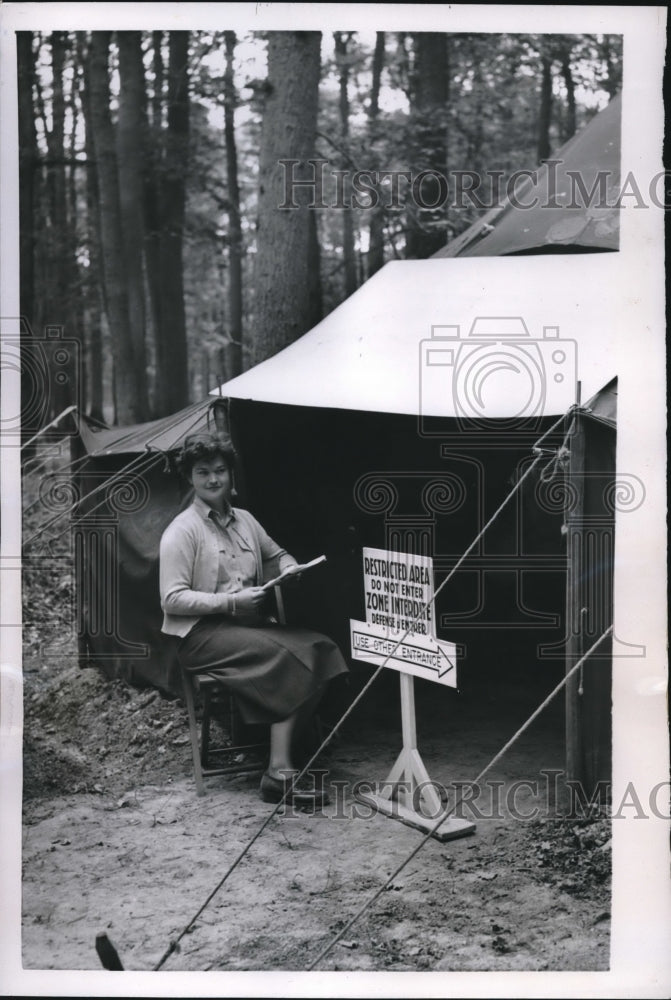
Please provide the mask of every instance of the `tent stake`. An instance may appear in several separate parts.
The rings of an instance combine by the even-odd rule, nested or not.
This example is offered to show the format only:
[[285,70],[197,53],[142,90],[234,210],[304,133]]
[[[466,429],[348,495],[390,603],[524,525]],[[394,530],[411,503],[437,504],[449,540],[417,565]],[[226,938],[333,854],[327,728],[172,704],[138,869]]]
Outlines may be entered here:
[[108,936],[105,932],[97,933],[95,944],[96,951],[104,969],[111,971],[124,971],[124,967],[120,959],[116,948]]

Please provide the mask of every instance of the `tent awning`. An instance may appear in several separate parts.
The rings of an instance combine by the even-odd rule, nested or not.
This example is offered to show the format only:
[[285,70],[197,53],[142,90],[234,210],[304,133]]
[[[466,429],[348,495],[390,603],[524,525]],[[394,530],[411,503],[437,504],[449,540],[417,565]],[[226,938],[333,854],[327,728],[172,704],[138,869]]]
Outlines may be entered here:
[[209,398],[192,405],[177,413],[164,418],[141,424],[114,428],[99,427],[80,414],[75,414],[79,435],[86,451],[90,455],[136,454],[145,452],[150,449],[166,452],[180,447],[187,434],[208,429],[214,429],[216,408],[225,404],[223,400]]
[[514,418],[521,414],[551,416],[563,413],[576,400],[576,379],[582,382],[582,399],[590,398],[618,373],[615,351],[618,316],[617,300],[609,291],[617,279],[619,255],[590,255],[588,267],[583,258],[570,255],[529,257],[522,270],[515,258],[402,261],[389,263],[307,334],[274,356],[220,387],[218,393],[233,398],[293,405],[446,417]]

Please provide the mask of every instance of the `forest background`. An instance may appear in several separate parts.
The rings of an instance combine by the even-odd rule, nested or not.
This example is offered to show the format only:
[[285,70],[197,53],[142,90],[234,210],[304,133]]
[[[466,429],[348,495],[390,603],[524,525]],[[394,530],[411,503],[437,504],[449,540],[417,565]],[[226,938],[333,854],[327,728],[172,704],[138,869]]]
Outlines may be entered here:
[[[32,433],[73,403],[94,420],[125,425],[164,416],[205,397],[213,387],[277,352],[309,330],[389,260],[429,258],[483,213],[475,197],[456,197],[460,173],[464,190],[495,172],[503,192],[509,178],[546,160],[622,88],[621,36],[356,32],[54,31],[18,33],[20,200],[20,254],[24,425]],[[315,186],[294,186],[295,209],[285,208],[288,170],[296,180],[312,180],[320,170],[322,208],[309,206]],[[351,186],[365,174],[366,194]],[[30,394],[37,383],[46,388],[37,400]],[[408,181],[426,172],[420,189]]]

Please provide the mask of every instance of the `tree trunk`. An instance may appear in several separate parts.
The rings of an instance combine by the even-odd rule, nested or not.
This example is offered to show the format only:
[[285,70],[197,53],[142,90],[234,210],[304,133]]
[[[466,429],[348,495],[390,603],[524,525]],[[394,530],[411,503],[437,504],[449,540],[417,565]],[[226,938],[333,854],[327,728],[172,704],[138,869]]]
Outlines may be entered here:
[[470,146],[469,164],[471,169],[480,175],[482,167],[482,154],[484,135],[483,123],[485,114],[485,103],[489,100],[489,96],[486,92],[482,72],[483,62],[486,57],[485,51],[480,56],[480,45],[476,49],[476,57],[473,68],[473,89],[475,93],[475,119]]
[[406,257],[423,259],[429,257],[446,244],[447,192],[447,116],[449,100],[449,78],[447,38],[444,34],[432,33],[413,34],[415,59],[411,93],[411,107],[414,130],[413,178],[417,179],[421,171],[429,171],[420,183],[413,184],[413,195],[407,217]]
[[112,411],[113,415],[112,420],[112,424],[115,426],[119,424],[118,384],[117,379],[117,371],[114,358],[112,358],[111,369]]
[[[352,188],[348,173],[344,177],[343,192],[345,206],[342,210],[343,232],[344,296],[349,297],[357,289],[357,277],[355,253],[354,228],[351,201]],[[348,88],[349,76],[348,47],[352,33],[334,32],[336,62],[339,73],[339,107],[341,134],[344,146],[347,150],[349,133],[349,103]],[[349,166],[344,163],[343,168]]]
[[321,251],[318,228],[318,217],[316,212],[310,211],[308,218],[308,305],[306,315],[306,332],[320,322],[323,317],[323,299],[321,279]]
[[[33,88],[35,72],[31,32],[17,32],[18,90],[19,193],[20,242],[19,246],[20,284],[20,312],[24,321],[20,327],[21,353],[24,358],[30,350],[29,344],[34,335],[36,318],[34,314],[35,292],[35,194],[38,157],[33,100]],[[28,440],[37,430],[29,418],[27,411],[34,399],[35,387],[29,365],[24,362],[21,366],[21,432],[23,440]]]
[[605,78],[601,80],[601,85],[609,95],[611,100],[622,86],[622,69],[621,64],[613,54],[613,46],[611,40],[611,36],[605,35],[598,47],[606,64],[606,74]]
[[103,407],[104,397],[103,362],[101,316],[99,308],[94,308],[87,312],[90,326],[89,335],[89,368],[88,377],[90,397],[89,414],[94,420],[104,421],[104,411]]
[[189,379],[183,282],[183,263],[182,258],[185,200],[185,180],[188,162],[189,120],[188,61],[189,32],[171,31],[169,38],[168,106],[165,159],[161,175],[161,228],[160,233],[161,325],[156,330],[158,358],[163,399],[164,412],[170,413],[186,407],[189,401]]
[[77,157],[80,128],[80,105],[78,101],[78,83],[80,72],[80,64],[78,58],[73,58],[69,105],[72,123],[69,133],[68,170],[68,217],[70,221],[68,229],[71,242],[68,254],[72,283],[71,288],[74,325],[73,329],[80,345],[79,383],[76,402],[81,412],[85,413],[88,390],[88,368],[85,362],[85,337],[86,290],[82,272],[78,265],[77,254],[85,236],[84,227],[79,221],[86,216],[81,210],[85,199],[85,186],[79,180],[82,165]]
[[228,283],[229,299],[229,333],[230,341],[227,354],[227,379],[242,373],[243,302],[242,273],[243,244],[240,211],[240,199],[234,117],[237,100],[234,81],[234,58],[236,39],[234,31],[225,31],[226,63],[224,81],[225,144],[226,149],[228,201],[229,239],[229,279]]
[[67,207],[64,153],[65,107],[63,88],[63,71],[66,41],[64,32],[54,31],[50,35],[52,80],[51,115],[51,127],[47,134],[49,164],[47,168],[47,186],[49,194],[49,224],[50,238],[49,245],[51,264],[50,324],[67,327],[67,297],[69,290],[66,271],[67,249]]
[[164,67],[162,46],[163,40],[163,31],[152,31],[153,65],[153,69],[154,83],[152,101],[152,125],[154,129],[161,129],[163,124],[162,118],[163,108]]
[[[311,300],[312,272],[317,263],[309,260],[311,211],[307,206],[312,195],[310,188],[300,188],[294,191],[293,201],[299,208],[278,208],[285,200],[284,173],[278,160],[294,159],[303,163],[314,156],[317,119],[321,32],[278,31],[270,33],[268,49],[268,82],[261,137],[259,198],[255,286],[254,339],[251,352],[252,363],[257,363],[284,348],[308,330],[315,307]],[[305,169],[296,168],[294,177],[313,179],[312,167],[305,163]]]
[[568,42],[562,51],[561,62],[561,70],[566,88],[567,96],[567,107],[565,124],[562,137],[564,142],[568,141],[575,133],[576,129],[576,112],[575,85],[570,64],[571,48]]
[[147,129],[145,88],[141,46],[141,33],[137,31],[119,31],[116,35],[119,53],[119,76],[120,84],[118,122],[116,132],[120,206],[128,301],[129,325],[139,392],[137,407],[138,418],[143,421],[149,418],[145,344],[146,330],[143,267],[144,228],[143,211],[143,155]]
[[34,59],[32,48],[32,32],[17,32],[18,69],[19,189],[20,246],[20,310],[23,317],[31,324],[34,299],[34,255],[35,237],[34,196],[38,155],[33,103]]
[[[50,299],[48,284],[50,280],[50,244],[49,225],[50,209],[47,173],[48,155],[44,157],[38,146],[33,197],[33,218],[35,237],[33,249],[34,283],[33,287],[34,295],[31,313],[31,322],[34,333],[41,332],[49,319],[46,313]],[[44,40],[40,33],[36,33],[37,41],[33,57],[33,118],[41,127],[41,134],[46,137],[49,130],[47,121],[41,75],[37,68]],[[36,288],[42,289],[42,294],[36,294]],[[49,390],[45,385],[45,393]]]
[[538,136],[537,156],[539,162],[549,159],[551,153],[550,130],[552,107],[552,58],[548,55],[542,54],[542,68]]
[[[48,212],[49,219],[47,248],[48,258],[48,314],[46,318],[49,325],[61,327],[65,338],[77,342],[79,338],[74,303],[74,290],[77,281],[75,253],[74,220],[68,215],[68,198],[65,159],[65,113],[64,71],[68,44],[67,32],[53,31],[50,36],[52,63],[51,129],[47,133],[49,164],[47,170]],[[78,396],[80,387],[77,383],[78,367],[75,352],[66,346],[67,360],[51,367],[51,371],[58,371],[59,377],[52,380],[49,397],[49,412],[52,419],[66,407],[80,402]],[[52,347],[51,354],[58,348]]]
[[145,256],[147,283],[151,314],[154,351],[156,360],[152,395],[153,407],[153,416],[158,417],[167,414],[169,410],[164,401],[164,389],[160,356],[160,340],[163,323],[163,310],[161,280],[161,202],[160,181],[164,135],[162,126],[163,114],[163,87],[164,69],[162,47],[163,35],[162,31],[153,31],[152,35],[154,88],[151,104],[151,124],[148,130],[145,148],[144,203],[145,235]]
[[89,54],[89,67],[92,135],[98,182],[101,243],[103,272],[106,291],[105,297],[113,350],[115,379],[116,417],[121,424],[138,421],[138,406],[139,388],[130,332],[123,238],[121,228],[117,168],[114,135],[109,109],[110,101],[108,67],[110,32],[94,31],[91,35]]
[[202,369],[201,370],[201,382],[200,391],[198,395],[203,398],[206,396],[210,388],[210,353],[208,349],[204,348],[202,351],[201,360]]
[[102,315],[107,311],[105,303],[105,289],[101,266],[99,249],[101,245],[98,185],[92,137],[88,60],[85,51],[85,33],[77,32],[78,63],[83,68],[83,83],[80,87],[80,98],[85,126],[86,188],[86,241],[90,265],[88,269],[87,294],[89,305],[86,322],[83,331],[87,357],[89,400],[88,414],[99,421],[104,421],[104,392],[102,338]]
[[[371,97],[368,115],[369,119],[369,130],[371,145],[374,150],[378,134],[379,96],[381,83],[381,76],[384,65],[385,53],[385,32],[377,31],[376,36],[376,43],[373,57]],[[381,203],[370,208],[369,247],[367,258],[367,272],[369,277],[378,271],[384,264],[384,227],[385,215]]]

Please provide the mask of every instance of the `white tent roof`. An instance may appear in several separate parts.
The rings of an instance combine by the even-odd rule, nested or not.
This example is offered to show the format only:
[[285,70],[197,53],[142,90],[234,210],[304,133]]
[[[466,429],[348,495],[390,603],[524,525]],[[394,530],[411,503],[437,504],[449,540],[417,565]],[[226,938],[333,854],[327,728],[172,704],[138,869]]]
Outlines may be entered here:
[[575,379],[581,382],[581,400],[585,402],[617,374],[617,306],[625,279],[618,253],[507,258],[439,259],[391,262],[303,337],[276,355],[230,381],[213,393],[241,399],[307,406],[438,416],[467,416],[491,418],[561,414],[575,399]]

